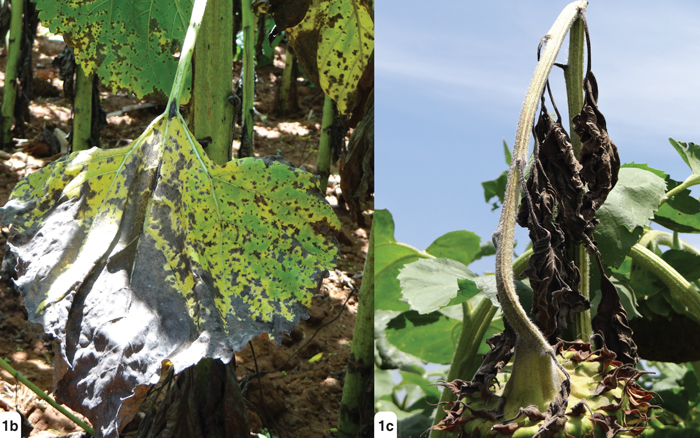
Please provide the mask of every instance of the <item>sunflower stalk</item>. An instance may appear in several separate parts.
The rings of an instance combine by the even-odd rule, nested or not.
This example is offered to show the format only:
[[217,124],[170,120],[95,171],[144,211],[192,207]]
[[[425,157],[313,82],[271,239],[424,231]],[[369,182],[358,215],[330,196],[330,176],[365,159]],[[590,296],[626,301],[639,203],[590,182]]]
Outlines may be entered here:
[[[545,45],[528,89],[520,115],[499,225],[493,237],[497,249],[496,258],[496,276],[499,300],[505,317],[516,333],[515,354],[513,366],[514,372],[504,391],[507,400],[505,408],[506,415],[515,414],[521,406],[537,405],[542,410],[554,399],[565,377],[554,357],[554,351],[540,331],[530,320],[519,302],[514,283],[513,260],[515,227],[521,186],[528,150],[530,136],[536,112],[550,72],[568,31],[587,5],[587,1],[578,1],[570,4],[564,9],[543,39]],[[539,371],[527,373],[527,369]]]

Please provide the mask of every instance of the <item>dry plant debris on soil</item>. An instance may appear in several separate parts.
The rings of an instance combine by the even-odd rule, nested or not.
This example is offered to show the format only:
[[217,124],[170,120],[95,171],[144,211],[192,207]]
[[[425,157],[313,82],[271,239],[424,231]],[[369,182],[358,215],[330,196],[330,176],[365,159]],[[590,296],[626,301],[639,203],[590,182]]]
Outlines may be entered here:
[[[247,407],[252,432],[260,432],[265,426],[257,412],[268,412],[287,438],[332,436],[330,430],[337,426],[346,363],[349,358],[358,298],[351,292],[360,290],[370,224],[365,228],[358,227],[342,206],[335,207],[341,197],[338,178],[332,176],[327,195],[342,223],[338,266],[323,283],[309,310],[310,318],[301,322],[279,346],[263,338],[253,340],[258,367],[261,372],[276,370],[322,326],[340,314],[336,320],[320,329],[312,341],[291,358],[282,369],[264,375],[261,379],[266,408],[261,400],[258,379],[248,379],[246,397],[256,408]],[[18,180],[58,157],[49,156],[47,144],[41,140],[42,129],[70,131],[71,103],[63,97],[62,84],[50,63],[62,50],[65,43],[49,40],[41,26],[34,47],[34,100],[30,108],[32,117],[25,141],[20,141],[15,149],[0,152],[0,205],[4,205]],[[281,154],[284,159],[313,172],[320,138],[323,94],[300,79],[298,85],[300,112],[279,119],[272,115],[276,81],[282,78],[285,50],[278,48],[274,65],[258,69],[256,109],[262,116],[256,120],[256,156]],[[13,367],[47,393],[52,393],[52,342],[40,326],[27,321],[27,314],[8,276],[4,275],[0,282],[0,356],[7,359]],[[82,430],[14,379],[8,372],[0,369],[0,411],[20,410],[34,427],[30,437],[62,437]],[[104,148],[123,146],[140,135],[155,116],[163,112],[163,105],[111,117],[100,135]],[[101,87],[102,108],[108,113],[119,111],[125,106],[146,103],[128,95],[112,93]],[[237,374],[241,378],[255,374],[255,367],[250,347],[235,354]],[[0,87],[4,86],[5,54],[0,59]],[[0,259],[7,251],[6,239],[0,236]],[[136,422],[125,430],[125,436],[135,435]],[[240,71],[239,64],[234,66],[234,81]],[[311,361],[317,354],[322,354],[320,359]]]

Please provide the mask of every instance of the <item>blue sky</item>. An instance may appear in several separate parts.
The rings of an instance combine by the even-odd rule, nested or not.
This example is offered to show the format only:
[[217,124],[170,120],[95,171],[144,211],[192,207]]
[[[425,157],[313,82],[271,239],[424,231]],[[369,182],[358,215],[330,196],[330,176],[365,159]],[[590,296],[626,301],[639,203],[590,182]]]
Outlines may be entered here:
[[[504,138],[512,149],[520,109],[536,63],[536,48],[568,1],[427,2],[386,0],[376,3],[375,183],[376,207],[389,209],[395,218],[397,240],[424,250],[438,235],[464,228],[488,240],[497,225],[499,211],[493,212],[483,198],[482,181],[495,179],[505,167],[502,144]],[[691,172],[669,143],[667,138],[700,143],[700,5],[693,2],[591,2],[587,10],[592,46],[592,67],[599,84],[599,106],[607,121],[610,138],[617,144],[622,162],[646,163],[669,173],[674,179],[683,181]],[[566,102],[563,75],[555,68],[550,78],[558,107],[565,112]],[[476,272],[493,271],[493,257],[473,264]],[[516,253],[521,253],[527,243],[526,231],[518,232]],[[700,235],[684,235],[684,239],[700,247]],[[566,41],[560,54],[560,62],[566,62]]]

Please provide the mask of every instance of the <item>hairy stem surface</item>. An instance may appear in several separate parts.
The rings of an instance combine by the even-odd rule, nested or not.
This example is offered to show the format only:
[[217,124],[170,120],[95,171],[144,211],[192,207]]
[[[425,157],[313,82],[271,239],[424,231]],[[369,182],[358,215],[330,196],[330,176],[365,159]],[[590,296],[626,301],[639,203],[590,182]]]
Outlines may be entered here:
[[514,238],[516,219],[521,189],[520,185],[522,169],[527,161],[528,145],[537,108],[550,72],[560,48],[569,29],[587,5],[587,1],[578,1],[567,5],[544,38],[545,46],[528,89],[520,115],[500,220],[494,239],[497,248],[496,261],[496,277],[498,289],[498,297],[505,317],[513,328],[517,336],[515,351],[514,374],[507,384],[504,393],[507,398],[506,412],[519,408],[513,403],[519,403],[523,407],[533,403],[539,405],[543,400],[547,402],[553,400],[564,378],[553,358],[552,348],[539,330],[529,319],[519,302],[514,283],[513,260]]

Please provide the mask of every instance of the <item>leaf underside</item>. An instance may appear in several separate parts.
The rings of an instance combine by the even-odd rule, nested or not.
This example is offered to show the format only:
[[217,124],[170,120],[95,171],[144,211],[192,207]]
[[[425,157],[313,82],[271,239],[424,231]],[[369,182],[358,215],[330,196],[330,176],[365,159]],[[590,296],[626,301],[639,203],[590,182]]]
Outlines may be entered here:
[[176,373],[206,357],[219,358],[226,362],[253,337],[265,332],[277,342],[300,321],[328,268],[334,264],[337,251],[333,231],[341,226],[318,190],[313,176],[277,160],[250,158],[232,161],[220,168],[209,160],[177,114],[172,120],[162,115],[130,146],[108,150],[93,149],[75,153],[21,180],[2,212],[2,224],[12,224],[10,246],[17,257],[18,285],[31,319],[59,340],[61,346],[55,379],[57,398],[87,416],[100,430],[96,436],[116,436],[117,429],[130,420],[145,394],[143,385],[157,383],[162,361],[172,361]]
[[[132,92],[140,99],[157,92],[167,93],[171,89],[178,60],[177,53],[180,49],[187,29],[193,4],[193,0],[151,0],[143,2],[112,2],[97,0],[73,1],[36,0],[42,24],[50,29],[53,33],[63,35],[68,45],[74,49],[76,58],[87,74],[97,73],[104,83],[115,92],[125,90]],[[189,100],[189,91],[184,91],[183,102]]]

